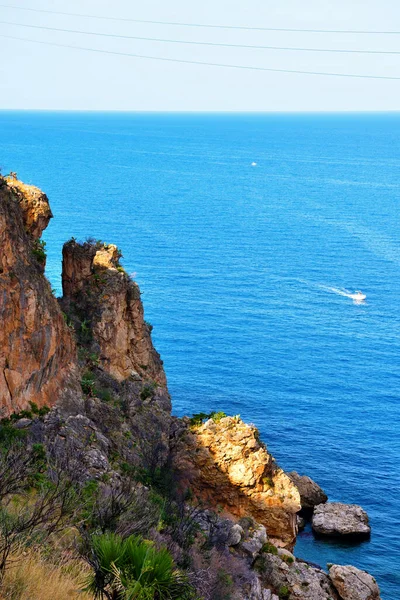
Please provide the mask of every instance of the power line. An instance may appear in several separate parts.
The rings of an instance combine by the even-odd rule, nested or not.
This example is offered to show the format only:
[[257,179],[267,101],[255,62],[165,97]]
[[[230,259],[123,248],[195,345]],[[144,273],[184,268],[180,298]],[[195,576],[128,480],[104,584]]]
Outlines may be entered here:
[[178,44],[206,46],[251,49],[275,50],[284,51],[310,52],[321,53],[339,53],[362,54],[391,55],[399,55],[400,51],[369,50],[349,49],[332,49],[318,48],[274,46],[220,43],[216,42],[192,41],[147,37],[86,31],[71,29],[27,24],[5,21],[0,20],[0,24],[43,30],[104,37],[111,38],[128,39]]
[[392,76],[369,75],[326,72],[297,70],[260,67],[248,65],[236,65],[230,64],[179,59],[139,54],[114,51],[91,48],[32,39],[8,35],[0,33],[0,37],[20,41],[71,49],[113,55],[138,58],[159,61],[176,63],[218,67],[247,70],[270,72],[294,74],[301,74],[319,76],[341,77],[348,78],[367,79],[390,80],[400,80],[400,77]]
[[261,31],[291,32],[308,33],[346,34],[396,35],[400,35],[400,31],[355,30],[325,29],[282,28],[264,27],[240,26],[212,24],[190,23],[183,22],[163,21],[138,19],[109,16],[104,16],[76,13],[56,11],[18,6],[5,4],[0,4],[0,8],[9,8],[17,10],[66,16],[71,16],[83,18],[90,18],[110,21],[131,22],[146,24],[191,27],[201,28],[222,29],[238,30]]

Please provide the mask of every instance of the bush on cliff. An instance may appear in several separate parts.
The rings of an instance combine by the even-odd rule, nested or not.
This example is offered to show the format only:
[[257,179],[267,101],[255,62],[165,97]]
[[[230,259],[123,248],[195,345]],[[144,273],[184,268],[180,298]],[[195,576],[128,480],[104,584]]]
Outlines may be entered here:
[[202,412],[194,414],[193,415],[190,420],[190,424],[193,426],[200,426],[206,421],[210,419],[217,423],[223,418],[228,417],[225,413],[221,411],[215,412],[217,411],[213,411],[209,413],[204,413]]

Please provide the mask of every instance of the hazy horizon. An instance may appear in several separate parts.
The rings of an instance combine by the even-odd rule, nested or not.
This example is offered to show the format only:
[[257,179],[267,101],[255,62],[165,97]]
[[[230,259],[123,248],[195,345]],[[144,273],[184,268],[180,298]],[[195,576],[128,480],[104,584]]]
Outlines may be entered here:
[[0,109],[135,112],[250,112],[261,113],[390,112],[399,110],[400,82],[400,4],[390,0],[382,0],[378,6],[374,0],[337,0],[334,7],[312,0],[305,0],[300,9],[297,0],[284,0],[277,5],[269,0],[255,0],[250,6],[225,0],[205,0],[195,5],[173,0],[168,4],[155,0],[140,4],[123,0],[111,7],[107,0],[70,0],[67,10],[61,0],[23,0],[0,6],[0,49],[3,59],[0,69]]

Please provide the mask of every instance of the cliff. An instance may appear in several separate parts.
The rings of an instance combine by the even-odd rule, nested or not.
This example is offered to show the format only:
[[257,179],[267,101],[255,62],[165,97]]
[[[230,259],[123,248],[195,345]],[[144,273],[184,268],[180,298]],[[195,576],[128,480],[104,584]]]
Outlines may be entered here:
[[203,501],[206,505],[223,511],[229,516],[238,518],[249,516],[265,527],[269,536],[278,544],[293,549],[297,532],[296,513],[301,509],[299,491],[286,474],[277,465],[259,438],[256,428],[246,424],[238,417],[224,417],[219,419],[209,419],[203,424],[187,426],[179,429],[173,448],[173,455],[175,464],[196,498]]
[[2,326],[0,330],[0,415],[6,416],[13,412],[29,408],[29,403],[33,402],[39,406],[52,406],[61,398],[76,390],[78,385],[76,347],[73,336],[66,324],[56,299],[53,295],[49,283],[44,276],[45,253],[39,238],[52,216],[47,197],[37,188],[25,185],[20,182],[0,180],[0,315]]
[[[52,215],[47,197],[38,189],[13,179],[0,177],[0,315],[3,323],[0,333],[0,417],[13,416],[0,422],[0,471],[7,475],[15,469],[15,456],[22,456],[21,468],[25,468],[24,454],[39,453],[32,472],[18,474],[21,495],[48,476],[44,489],[53,494],[63,480],[71,491],[75,506],[65,531],[68,547],[60,563],[80,546],[89,548],[89,568],[94,566],[90,542],[100,532],[127,536],[139,533],[156,546],[166,545],[198,596],[204,600],[227,598],[234,600],[359,600],[364,597],[379,600],[379,589],[370,575],[351,567],[333,566],[328,573],[291,555],[297,532],[296,515],[311,497],[310,506],[326,498],[310,479],[293,474],[289,477],[278,465],[260,440],[257,429],[235,417],[214,414],[182,419],[171,418],[171,405],[163,364],[151,341],[151,326],[145,321],[139,288],[120,265],[121,253],[115,245],[88,241],[81,244],[72,239],[64,245],[62,273],[63,297],[57,301],[44,274],[46,256],[40,238]],[[9,490],[2,491],[0,509],[7,514]],[[30,496],[22,506],[27,511],[38,505]],[[59,551],[57,541],[48,554]],[[40,482],[34,494],[43,492]],[[49,406],[48,414],[37,407]],[[2,591],[2,572],[0,568],[0,595]],[[26,538],[17,546],[20,553]],[[59,517],[60,505],[53,514]]]
[[161,360],[151,341],[151,327],[144,320],[144,313],[138,285],[127,275],[119,263],[120,253],[115,245],[109,245],[98,242],[80,244],[73,240],[64,245],[63,252],[62,282],[63,288],[63,306],[67,312],[71,314],[71,308],[80,321],[81,333],[85,333],[82,328],[86,328],[86,343],[94,339],[93,349],[98,351],[100,364],[109,374],[119,381],[131,378],[141,378],[166,388],[166,379]]

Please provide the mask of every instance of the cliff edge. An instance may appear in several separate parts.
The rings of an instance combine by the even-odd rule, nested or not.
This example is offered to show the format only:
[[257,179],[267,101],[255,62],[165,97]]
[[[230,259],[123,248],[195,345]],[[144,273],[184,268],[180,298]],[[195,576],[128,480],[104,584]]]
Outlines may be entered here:
[[47,197],[37,188],[17,181],[0,178],[0,316],[2,325],[0,331],[0,413],[2,417],[29,408],[30,401],[40,406],[53,406],[59,399],[78,388],[76,345],[72,334],[65,321],[49,283],[43,274],[45,262],[44,244],[40,243],[40,237],[52,216]]

